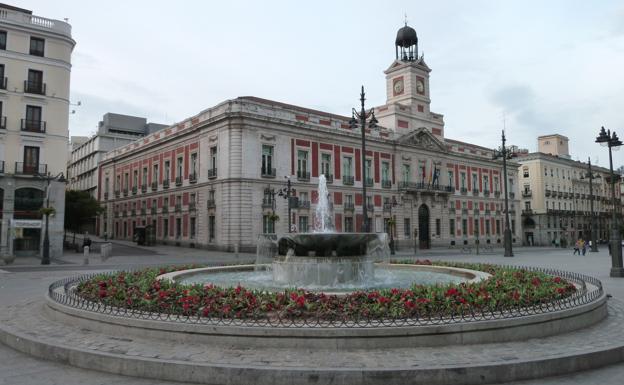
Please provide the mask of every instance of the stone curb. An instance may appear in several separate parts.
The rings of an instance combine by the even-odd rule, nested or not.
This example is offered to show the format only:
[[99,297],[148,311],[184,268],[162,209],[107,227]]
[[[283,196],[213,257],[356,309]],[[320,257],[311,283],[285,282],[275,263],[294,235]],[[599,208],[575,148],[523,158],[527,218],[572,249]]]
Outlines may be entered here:
[[[0,323],[0,341],[15,349],[37,357],[69,364],[79,367],[126,375],[165,380],[212,384],[380,384],[388,385],[411,384],[482,384],[522,380],[556,375],[595,368],[624,361],[624,342],[603,349],[589,348],[575,354],[569,354],[550,358],[547,353],[535,354],[531,360],[515,359],[495,364],[475,364],[441,365],[434,367],[367,368],[365,364],[357,368],[319,368],[300,366],[288,367],[243,365],[163,359],[158,359],[98,351],[47,342],[36,338],[36,333],[30,334]],[[475,349],[489,349],[486,345],[474,345]]]

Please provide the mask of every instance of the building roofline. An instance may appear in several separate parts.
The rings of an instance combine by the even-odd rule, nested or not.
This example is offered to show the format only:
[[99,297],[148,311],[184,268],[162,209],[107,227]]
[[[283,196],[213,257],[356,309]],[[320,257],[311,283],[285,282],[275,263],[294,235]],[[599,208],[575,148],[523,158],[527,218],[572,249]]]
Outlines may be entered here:
[[349,120],[350,117],[327,112],[303,107],[286,103],[281,102],[268,99],[261,98],[253,96],[242,96],[237,98],[234,100],[250,101],[257,102],[263,104],[274,105],[289,109],[297,110],[301,112],[320,115],[324,116],[328,116],[336,119],[345,120]]

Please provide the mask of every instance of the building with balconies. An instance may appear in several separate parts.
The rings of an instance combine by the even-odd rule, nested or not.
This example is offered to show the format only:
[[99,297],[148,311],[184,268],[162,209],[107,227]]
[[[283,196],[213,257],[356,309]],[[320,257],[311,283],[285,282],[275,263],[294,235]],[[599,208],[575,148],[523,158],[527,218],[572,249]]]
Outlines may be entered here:
[[24,255],[41,257],[43,240],[43,223],[40,209],[46,205],[46,195],[49,199],[49,205],[56,209],[56,214],[49,217],[50,256],[54,258],[62,255],[62,243],[64,216],[64,184],[57,181],[48,182],[43,177],[54,177],[66,172],[68,135],[69,95],[72,53],[75,43],[71,34],[71,27],[68,23],[34,15],[28,10],[0,4],[0,161],[2,168],[0,175],[0,258],[8,259]]
[[[608,214],[612,208],[609,183],[609,169],[592,165],[592,188],[590,193],[589,172],[589,163],[572,160],[568,152],[568,138],[561,135],[549,135],[538,137],[539,149],[549,153],[539,152],[523,154],[514,160],[518,163],[517,182],[521,195],[523,245],[569,245],[579,238],[590,239],[590,231],[596,231],[596,240],[604,240],[608,238],[611,226],[611,218]],[[616,200],[620,200],[620,186],[616,190]],[[592,227],[592,215],[595,217],[595,228]],[[590,202],[593,197],[594,202],[592,214]]]
[[[156,189],[102,201],[108,214],[100,218],[99,229],[116,238],[131,239],[136,226],[153,225],[158,242],[172,243],[225,250],[255,250],[258,235],[271,232],[306,231],[313,228],[318,195],[317,189],[320,175],[329,176],[328,186],[336,232],[362,231],[363,205],[367,205],[371,232],[389,231],[388,223],[393,219],[397,247],[426,248],[476,242],[501,244],[504,230],[502,160],[492,160],[493,149],[445,138],[443,116],[430,111],[429,68],[422,56],[406,57],[398,55],[386,71],[387,103],[375,108],[380,127],[366,130],[367,150],[362,160],[360,131],[349,127],[350,117],[249,96],[225,101],[179,123],[105,154],[99,168],[100,200],[107,191],[130,191],[141,180],[158,185]],[[158,208],[145,218],[115,218],[113,212],[125,204],[143,201]],[[511,224],[515,240],[520,234],[518,201],[512,198],[510,205],[512,212]],[[510,162],[510,196],[517,196],[515,163]],[[294,190],[295,200],[289,201],[274,193],[286,187],[288,182]],[[367,188],[367,196],[362,195],[363,183]]]

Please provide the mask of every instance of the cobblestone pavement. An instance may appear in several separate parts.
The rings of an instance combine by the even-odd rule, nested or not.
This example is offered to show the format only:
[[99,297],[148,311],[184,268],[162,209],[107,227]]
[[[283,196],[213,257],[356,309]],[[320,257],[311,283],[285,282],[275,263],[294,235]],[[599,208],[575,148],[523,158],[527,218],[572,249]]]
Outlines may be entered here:
[[[105,384],[115,383],[128,384],[176,384],[171,382],[139,379],[80,369],[53,362],[36,359],[15,351],[0,344],[0,384]],[[609,277],[610,258],[604,250],[598,253],[590,253],[586,256],[572,256],[571,251],[558,249],[516,249],[514,258],[504,258],[499,255],[462,255],[455,253],[450,256],[443,252],[433,252],[416,256],[421,258],[487,262],[550,267],[579,272],[595,276],[603,281],[606,291],[618,298],[624,299],[624,280]],[[14,311],[21,311],[17,305],[28,298],[35,299],[43,295],[46,288],[52,281],[76,273],[79,266],[67,264],[43,271],[35,271],[42,267],[35,265],[29,271],[27,265],[22,265],[18,271],[11,267],[0,267],[0,289],[0,318],[4,318],[10,307]],[[532,381],[518,382],[517,385],[556,384],[621,384],[624,373],[624,363],[597,370]],[[151,263],[179,262],[179,255],[194,255],[201,256],[202,251],[192,250],[189,254],[179,253],[172,255],[160,254],[160,259]],[[621,324],[595,330],[596,336],[604,341],[614,331],[621,335]],[[548,353],[552,351],[552,345],[544,345],[543,340],[526,342],[531,348]],[[131,265],[130,261],[121,259],[119,264],[104,264],[96,266],[83,267],[89,269],[108,269]],[[503,355],[488,358],[488,353],[481,353],[488,360],[514,359],[519,353],[515,350],[509,350]],[[437,357],[435,363],[443,365],[445,361],[440,349],[431,348],[429,357]],[[595,341],[584,339],[578,343],[577,348],[593,346]],[[149,264],[150,255],[138,256],[143,264]],[[127,352],[138,353],[138,347],[129,345]],[[327,355],[326,362],[331,365],[331,355]],[[418,358],[430,362],[432,358],[426,357]],[[410,253],[405,253],[396,257],[408,257]],[[210,259],[209,254],[205,252],[204,260]],[[227,255],[221,255],[219,259],[229,259]],[[402,350],[397,348],[395,354],[400,355]],[[196,359],[201,352],[194,350]],[[104,346],[106,350],[113,346]],[[379,357],[386,361],[388,357]]]

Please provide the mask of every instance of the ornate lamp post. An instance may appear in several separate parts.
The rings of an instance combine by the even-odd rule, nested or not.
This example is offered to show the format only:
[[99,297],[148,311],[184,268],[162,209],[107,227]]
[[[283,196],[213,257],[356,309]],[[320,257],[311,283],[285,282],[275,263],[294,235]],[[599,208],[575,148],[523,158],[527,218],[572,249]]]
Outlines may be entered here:
[[64,183],[65,179],[62,172],[55,176],[51,176],[49,172],[46,174],[37,174],[36,176],[41,179],[46,180],[47,184],[46,189],[46,207],[41,211],[45,216],[46,219],[45,224],[45,229],[43,245],[43,253],[41,263],[43,265],[50,265],[50,252],[49,229],[49,216],[55,212],[55,209],[49,205],[50,185],[51,181],[58,181]]
[[282,197],[287,200],[288,208],[288,232],[290,233],[292,232],[291,217],[292,219],[291,213],[291,209],[293,205],[292,202],[293,195],[296,193],[296,189],[292,188],[290,176],[285,176],[287,179],[287,186],[277,191],[278,196]]
[[619,139],[615,132],[611,133],[611,131],[601,127],[600,133],[596,139],[596,143],[608,147],[609,151],[610,171],[610,177],[612,201],[613,206],[612,213],[612,227],[610,241],[612,262],[612,266],[610,272],[610,277],[624,277],[624,269],[622,261],[622,249],[620,231],[617,221],[616,208],[617,206],[615,192],[615,177],[613,171],[612,152],[612,148],[619,149],[617,148],[623,144]]
[[596,237],[596,227],[594,209],[593,182],[592,184],[592,179],[599,179],[601,175],[592,173],[591,158],[588,158],[588,171],[585,175],[589,180],[590,206],[590,239],[592,243],[590,251],[593,252],[598,252]]
[[512,237],[510,225],[508,203],[508,194],[507,167],[507,159],[510,159],[516,156],[515,145],[508,149],[505,145],[506,141],[504,129],[502,132],[502,145],[498,150],[494,150],[493,159],[503,158],[503,162],[504,193],[505,215],[504,245],[504,257],[513,257],[512,244]]
[[370,232],[370,224],[367,213],[367,209],[366,180],[366,137],[367,119],[368,121],[368,128],[376,128],[378,122],[374,114],[374,108],[366,112],[365,105],[365,97],[364,86],[362,86],[361,93],[361,109],[359,112],[354,108],[352,111],[352,117],[349,123],[351,129],[357,128],[359,126],[361,130],[362,152],[361,158],[362,158],[361,166],[362,174],[363,224],[363,232]]

